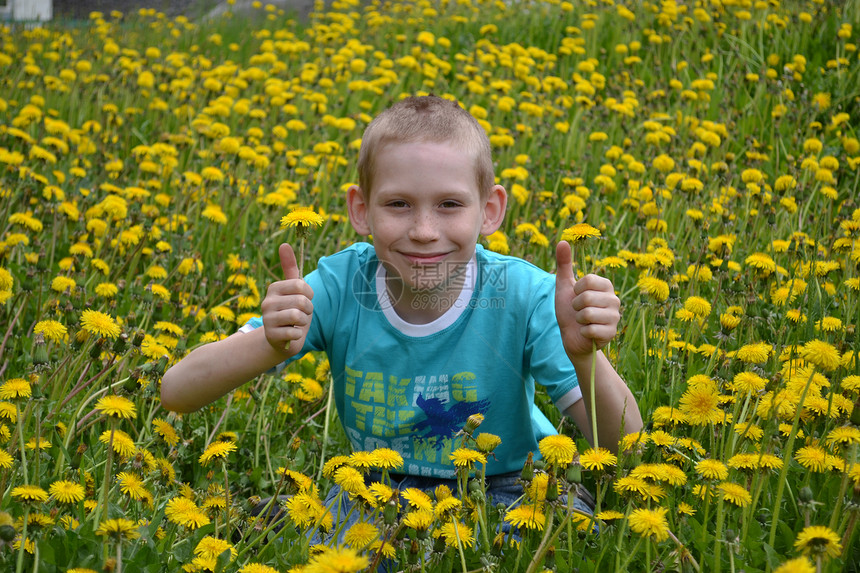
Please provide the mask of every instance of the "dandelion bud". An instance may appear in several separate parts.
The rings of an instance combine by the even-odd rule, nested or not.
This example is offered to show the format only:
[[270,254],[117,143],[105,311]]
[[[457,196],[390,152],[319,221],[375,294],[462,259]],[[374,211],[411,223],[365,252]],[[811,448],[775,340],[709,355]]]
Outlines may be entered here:
[[551,546],[547,550],[544,561],[544,568],[546,569],[553,570],[555,566],[555,548]]
[[814,497],[812,489],[808,486],[804,486],[806,487],[801,488],[798,494],[799,499],[802,504],[808,504],[813,501],[814,501]]
[[33,292],[35,285],[35,274],[32,270],[28,270],[21,282],[21,287],[23,292]]
[[108,558],[105,562],[103,568],[103,572],[109,573],[116,570],[117,566],[117,560],[113,558]]
[[581,466],[572,464],[567,468],[566,475],[566,480],[570,483],[576,483],[578,484],[582,482],[581,470]]
[[45,342],[44,337],[41,333],[35,334],[33,345],[33,364],[36,366],[40,366],[49,363],[49,358]]
[[123,333],[115,339],[112,350],[116,354],[122,354],[125,349],[127,341],[127,334]]
[[89,355],[93,360],[97,360],[100,356],[102,351],[102,342],[100,338],[93,346],[90,350]]
[[850,419],[851,423],[855,425],[860,425],[860,397],[855,402],[853,410]]
[[395,501],[391,499],[385,506],[383,511],[384,523],[390,526],[395,522],[397,514],[397,507]]
[[407,556],[407,560],[408,564],[413,565],[418,563],[420,547],[417,541],[413,540],[411,543],[410,549]]
[[433,547],[433,552],[438,553],[444,553],[446,549],[446,544],[444,538],[440,536],[435,539]]
[[159,378],[163,376],[163,375],[166,370],[168,360],[167,356],[163,356],[159,358],[159,359],[156,365],[155,370],[156,373]]
[[132,343],[135,348],[139,348],[142,344],[145,338],[145,334],[141,331],[136,331],[133,338]]
[[533,456],[532,452],[529,452],[527,460],[525,463],[520,476],[523,481],[529,482],[533,479],[534,475],[534,471]]
[[553,501],[557,500],[559,496],[558,491],[557,481],[554,475],[550,475],[549,479],[547,483],[546,498],[547,501]]
[[0,540],[6,542],[10,542],[14,539],[16,535],[16,531],[12,525],[2,525],[0,528]]
[[474,414],[469,416],[463,429],[464,433],[471,435],[478,427],[483,421],[484,417],[482,414]]
[[501,532],[495,536],[490,550],[491,554],[492,555],[497,557],[501,556],[502,549],[504,545],[505,537],[505,532]]

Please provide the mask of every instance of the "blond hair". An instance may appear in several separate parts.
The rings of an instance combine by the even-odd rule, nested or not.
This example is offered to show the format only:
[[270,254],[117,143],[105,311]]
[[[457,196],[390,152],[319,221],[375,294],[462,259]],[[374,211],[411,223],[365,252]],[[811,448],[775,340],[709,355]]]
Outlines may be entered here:
[[359,186],[366,194],[370,194],[373,184],[376,156],[386,145],[410,143],[450,143],[473,157],[477,187],[483,197],[487,195],[495,182],[490,143],[485,131],[474,117],[456,102],[432,95],[409,97],[399,101],[379,114],[367,127],[362,138],[358,163]]

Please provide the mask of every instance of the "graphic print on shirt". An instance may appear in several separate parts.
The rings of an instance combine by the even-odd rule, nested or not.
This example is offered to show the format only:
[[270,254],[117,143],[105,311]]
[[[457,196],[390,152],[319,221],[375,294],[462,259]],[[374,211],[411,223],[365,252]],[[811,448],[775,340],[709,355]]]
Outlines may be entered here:
[[404,457],[407,473],[448,477],[454,472],[449,456],[455,445],[455,435],[461,430],[469,416],[480,413],[485,414],[490,408],[490,399],[479,400],[475,375],[470,372],[461,372],[453,375],[417,376],[406,378],[380,372],[365,372],[346,367],[345,383],[346,412],[354,412],[354,419],[344,419],[347,434],[356,449],[369,451],[381,447],[393,448]]

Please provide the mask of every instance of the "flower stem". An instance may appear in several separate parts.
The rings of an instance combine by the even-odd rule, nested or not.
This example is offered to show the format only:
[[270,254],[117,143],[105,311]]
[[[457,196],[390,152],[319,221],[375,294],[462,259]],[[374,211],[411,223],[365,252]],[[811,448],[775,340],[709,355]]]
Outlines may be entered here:
[[[110,420],[111,426],[110,435],[107,447],[107,461],[106,461],[104,478],[102,486],[102,504],[101,519],[102,521],[106,519],[108,514],[108,503],[109,485],[111,473],[114,454],[113,445],[117,421],[118,420],[112,419]],[[94,515],[98,513],[94,511]]]
[[597,348],[596,347],[596,341],[592,340],[591,366],[590,379],[590,411],[592,426],[592,436],[593,446],[596,452],[599,446],[598,441],[597,423],[596,412],[596,394],[595,381],[596,359]]
[[230,503],[229,476],[227,471],[226,460],[222,458],[222,469],[224,473],[225,487],[225,520],[224,524],[225,528],[225,538],[230,535]]
[[16,418],[19,437],[19,444],[21,460],[21,466],[23,471],[24,483],[29,483],[28,473],[26,460],[25,445],[23,434],[21,409],[16,400]]
[[16,573],[21,573],[23,566],[24,553],[26,549],[27,533],[29,514],[29,507],[25,509],[25,510],[21,535],[21,539],[17,561],[16,568]]
[[326,407],[326,411],[324,421],[320,459],[320,463],[316,479],[318,483],[321,480],[324,466],[326,459],[326,449],[329,439],[329,432],[332,413],[334,391],[333,382],[330,375],[329,377],[329,389]]
[[776,529],[779,522],[779,516],[781,508],[782,499],[787,478],[788,468],[789,468],[795,439],[806,395],[814,376],[815,372],[812,371],[802,392],[796,406],[796,410],[790,434],[783,453],[784,464],[781,470],[778,482],[771,527],[768,539],[768,545],[773,547],[776,535]]

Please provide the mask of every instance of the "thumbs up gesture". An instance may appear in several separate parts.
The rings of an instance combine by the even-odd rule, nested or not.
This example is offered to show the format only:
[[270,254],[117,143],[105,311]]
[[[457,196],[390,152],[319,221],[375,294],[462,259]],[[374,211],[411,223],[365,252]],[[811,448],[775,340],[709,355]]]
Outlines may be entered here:
[[557,264],[555,297],[556,315],[565,349],[571,359],[588,356],[592,350],[592,341],[598,349],[602,348],[615,336],[620,318],[620,300],[615,294],[611,280],[590,273],[576,281],[573,271],[571,245],[566,241],[560,241],[556,249],[556,258]]
[[269,285],[266,295],[261,305],[263,326],[267,340],[273,348],[290,356],[297,354],[303,346],[310,326],[313,312],[313,291],[301,276],[293,249],[289,244],[284,243],[279,246],[280,263],[284,276],[284,280],[274,282]]

